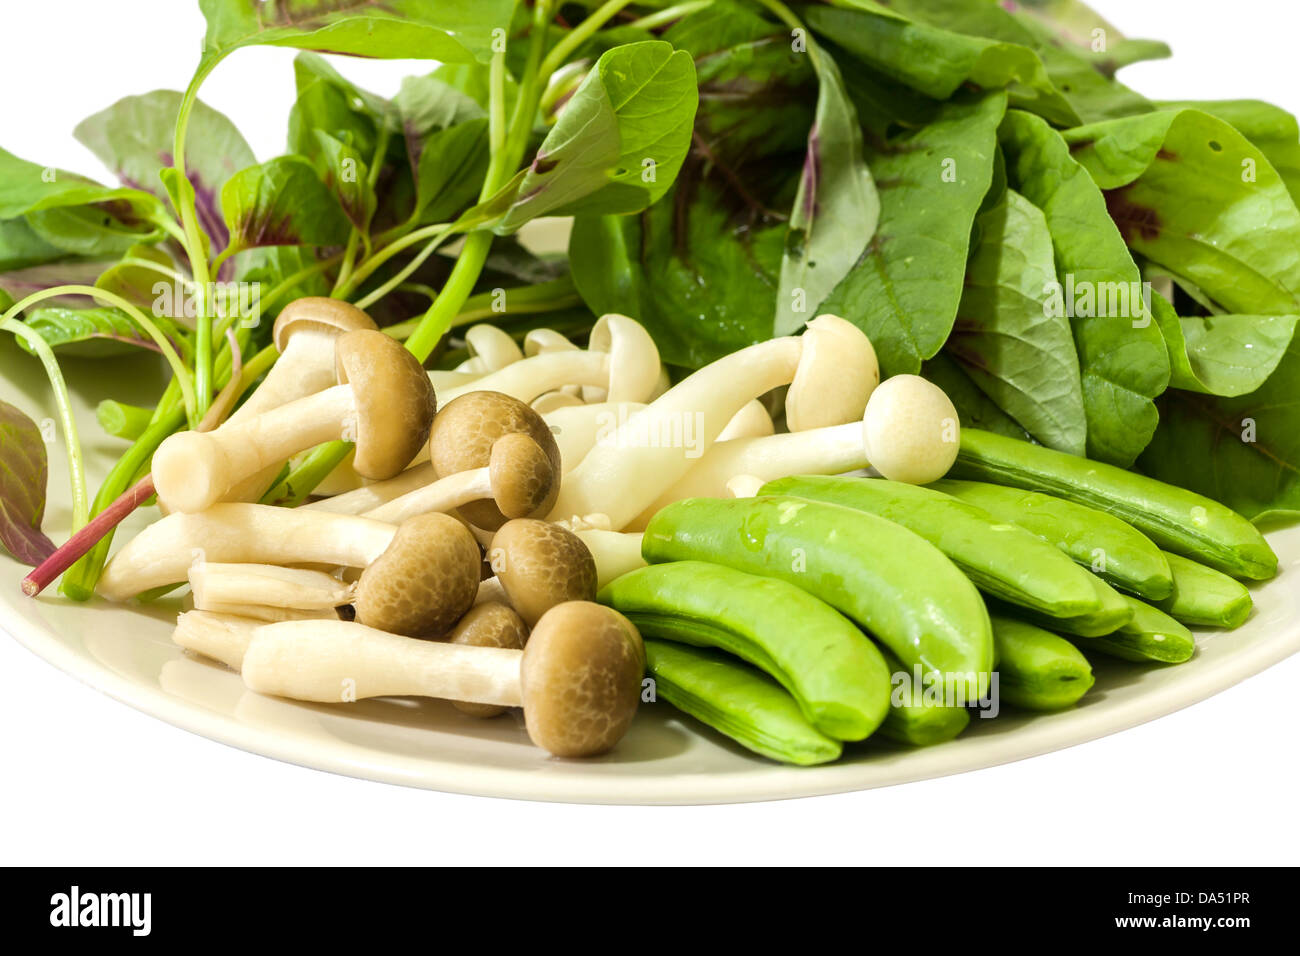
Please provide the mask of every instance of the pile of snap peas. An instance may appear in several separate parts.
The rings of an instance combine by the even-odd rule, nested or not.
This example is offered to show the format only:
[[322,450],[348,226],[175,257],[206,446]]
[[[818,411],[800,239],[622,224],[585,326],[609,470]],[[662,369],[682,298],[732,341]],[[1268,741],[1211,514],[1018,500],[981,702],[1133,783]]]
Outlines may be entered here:
[[1034,712],[1072,707],[1094,685],[1091,658],[1098,655],[1167,666],[1188,661],[1197,647],[1189,626],[1237,628],[1252,611],[1251,594],[1239,579],[1264,580],[1276,574],[1278,559],[1254,525],[1217,502],[1141,475],[998,435],[967,429],[950,476],[923,488],[878,478],[798,476],[768,482],[753,499],[688,499],[667,506],[651,520],[642,542],[647,566],[611,581],[599,598],[632,619],[645,637],[649,673],[664,700],[758,754],[801,766],[834,761],[846,746],[876,735],[916,747],[950,740],[969,726],[971,709],[995,688],[1001,702]]

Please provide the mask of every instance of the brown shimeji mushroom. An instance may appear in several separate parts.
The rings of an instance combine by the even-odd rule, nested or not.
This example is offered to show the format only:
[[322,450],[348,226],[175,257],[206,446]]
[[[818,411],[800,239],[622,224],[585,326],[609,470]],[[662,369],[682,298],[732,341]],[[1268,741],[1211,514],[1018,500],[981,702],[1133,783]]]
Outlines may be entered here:
[[315,702],[338,702],[378,696],[422,696],[503,707],[523,706],[528,736],[540,747],[559,757],[593,756],[608,751],[625,735],[639,703],[645,659],[641,635],[630,621],[610,608],[587,602],[571,602],[556,606],[539,621],[523,650],[412,640],[348,622],[296,621],[266,625],[255,630],[242,659],[242,673],[248,688],[261,693]]
[[[522,650],[528,641],[528,630],[519,615],[505,605],[493,602],[478,605],[470,610],[461,620],[448,638],[448,643],[479,647],[495,647]],[[467,715],[484,719],[497,716],[505,712],[507,708],[503,706],[461,701],[456,701],[453,706]]]
[[597,567],[590,550],[575,533],[557,525],[536,519],[515,519],[503,525],[493,538],[487,559],[496,575],[479,586],[479,602],[501,600],[513,607],[530,627],[535,626],[542,616],[554,606],[565,602],[594,600],[597,589]]
[[[226,502],[197,515],[174,513],[145,529],[109,562],[99,584],[100,593],[111,600],[123,600],[153,588],[190,579],[199,579],[202,601],[215,600],[219,608],[238,586],[242,588],[242,603],[265,606],[320,608],[322,592],[334,593],[318,578],[248,568],[252,565],[311,563],[365,569],[347,593],[361,622],[410,636],[431,637],[445,633],[474,603],[479,586],[481,562],[478,545],[462,522],[443,514],[420,515],[397,527],[365,518]],[[234,586],[225,576],[236,575]]]
[[[378,328],[365,312],[346,302],[325,297],[306,297],[291,302],[279,313],[273,328],[273,342],[280,355],[261,383],[216,431],[269,410],[337,385],[335,346],[339,336],[352,331]],[[239,482],[224,496],[224,500],[256,500],[274,480],[281,464],[277,462]]]
[[436,405],[432,387],[418,360],[396,341],[378,331],[364,330],[345,333],[336,342],[336,370],[340,384],[208,433],[181,432],[164,441],[153,458],[153,476],[160,501],[171,511],[198,512],[218,502],[240,481],[307,448],[335,439],[356,441],[355,471],[367,478],[384,479],[398,474],[409,464],[426,440]]

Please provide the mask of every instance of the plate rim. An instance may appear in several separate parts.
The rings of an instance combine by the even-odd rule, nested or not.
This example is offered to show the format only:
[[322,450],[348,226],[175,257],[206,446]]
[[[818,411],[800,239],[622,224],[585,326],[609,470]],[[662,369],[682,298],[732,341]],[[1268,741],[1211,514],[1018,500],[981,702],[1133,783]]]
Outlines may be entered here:
[[1300,620],[1293,618],[1284,627],[1203,670],[1193,670],[1172,685],[1160,686],[1099,711],[1089,707],[1036,716],[1011,732],[902,751],[893,759],[828,764],[815,767],[787,767],[754,757],[754,769],[717,775],[619,777],[600,774],[601,761],[563,761],[565,772],[550,774],[479,765],[471,772],[461,763],[391,754],[383,760],[365,759],[358,744],[331,746],[246,723],[167,693],[163,688],[128,679],[65,643],[51,626],[33,622],[15,608],[8,596],[0,604],[16,612],[1,628],[37,657],[118,702],[188,732],[249,753],[304,767],[361,779],[461,795],[587,805],[709,805],[762,802],[863,791],[999,766],[1086,743],[1167,715],[1209,698],[1300,651]]

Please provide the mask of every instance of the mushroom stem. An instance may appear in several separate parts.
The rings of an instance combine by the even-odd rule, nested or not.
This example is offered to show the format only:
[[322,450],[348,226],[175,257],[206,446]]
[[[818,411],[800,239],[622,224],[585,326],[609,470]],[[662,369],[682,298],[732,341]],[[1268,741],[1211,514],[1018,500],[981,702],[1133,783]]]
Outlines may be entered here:
[[735,476],[748,475],[765,482],[792,475],[808,474],[823,475],[838,474],[870,467],[865,451],[862,422],[855,422],[799,432],[739,439],[715,444],[675,483],[664,491],[626,527],[641,530],[657,512],[670,503],[692,497],[728,497],[727,483]]
[[409,493],[424,487],[436,481],[438,477],[431,464],[426,462],[403,472],[394,478],[372,483],[340,494],[303,505],[303,509],[344,514],[364,514]]
[[204,655],[220,662],[237,671],[241,669],[245,653],[255,631],[266,622],[238,615],[199,610],[180,613],[173,634],[173,641],[181,647]]
[[420,696],[510,707],[523,705],[520,671],[524,652],[508,648],[478,647],[405,638],[350,622],[291,621],[262,626],[254,633],[241,662],[245,684],[259,693],[332,704],[377,696]]
[[608,384],[610,373],[610,357],[606,354],[579,350],[544,352],[511,364],[459,387],[445,389],[439,393],[440,403],[444,404],[463,394],[473,391],[498,391],[528,404],[548,391],[570,384],[604,386]]
[[195,610],[240,617],[254,620],[259,623],[272,623],[290,620],[339,620],[339,615],[335,609],[304,609],[245,603],[213,603],[201,608],[196,606]]
[[363,513],[364,517],[395,524],[415,515],[433,512],[446,513],[469,502],[492,497],[493,491],[490,468],[484,467],[454,474],[435,480]]
[[638,568],[646,566],[647,562],[642,556],[642,534],[591,529],[574,532],[588,547],[595,561],[597,572],[597,588],[602,588],[612,580]]
[[160,502],[171,511],[198,512],[222,500],[238,482],[273,465],[279,465],[295,453],[329,441],[344,438],[355,431],[356,407],[352,387],[339,385],[225,426],[213,432],[181,432],[166,439],[153,457],[153,474]]
[[202,610],[212,610],[244,604],[258,606],[312,610],[332,609],[351,603],[355,595],[355,588],[324,572],[264,564],[209,562],[195,563],[189,570],[188,577],[196,608]]
[[395,526],[357,516],[317,513],[246,503],[220,503],[198,514],[174,512],[144,529],[109,561],[98,584],[99,593],[109,600],[122,601],[148,590],[185,581],[190,567],[196,560],[223,562],[248,562],[284,565],[307,563],[363,568],[374,562],[388,547],[397,531]]
[[613,529],[621,529],[689,471],[693,463],[716,439],[734,416],[750,401],[771,390],[791,382],[800,364],[801,342],[795,337],[776,338],[735,352],[694,373],[619,426],[609,440],[599,442],[566,478],[551,514],[555,519],[595,512],[608,513]]

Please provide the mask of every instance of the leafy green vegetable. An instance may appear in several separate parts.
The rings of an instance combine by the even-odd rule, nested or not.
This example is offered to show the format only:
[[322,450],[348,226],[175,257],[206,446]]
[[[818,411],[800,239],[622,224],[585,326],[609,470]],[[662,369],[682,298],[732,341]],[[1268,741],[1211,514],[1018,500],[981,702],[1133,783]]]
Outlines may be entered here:
[[1141,290],[1140,274],[1108,212],[1105,198],[1084,168],[1071,157],[1066,141],[1040,118],[1021,111],[1009,111],[1000,131],[1010,185],[1043,211],[1052,237],[1058,277],[1065,286],[1092,293],[1096,315],[1082,315],[1077,303],[1066,302],[1067,314],[1076,306],[1073,333],[1078,351],[1087,424],[1087,456],[1126,467],[1146,446],[1159,418],[1153,400],[1169,385],[1169,362],[1161,334],[1140,299],[1134,303],[1134,290]]
[[1286,184],[1294,200],[1300,205],[1300,127],[1295,116],[1283,109],[1267,102],[1256,100],[1225,100],[1221,101],[1170,101],[1158,103],[1161,109],[1193,109],[1208,113],[1228,123],[1253,143],[1267,158]]
[[508,27],[515,0],[385,0],[302,0],[273,4],[252,0],[200,0],[199,5],[208,23],[204,46],[205,59],[219,58],[240,47],[255,44],[285,46],[334,53],[405,59],[434,59],[446,62],[461,62],[471,59],[486,60],[491,51],[494,29]]
[[376,195],[368,182],[369,169],[365,158],[352,145],[316,129],[315,134],[319,147],[319,167],[325,185],[331,189],[344,213],[353,227],[363,233],[368,233],[378,202]]
[[260,246],[332,245],[344,242],[349,234],[349,226],[343,211],[327,187],[318,179],[311,163],[303,157],[286,156],[241,171],[231,178],[222,190],[221,205],[230,238],[229,250],[237,251]]
[[136,209],[156,208],[156,203],[151,196],[138,190],[107,187],[81,175],[25,161],[0,148],[0,220],[8,220],[43,210],[111,203],[121,201]]
[[46,448],[40,428],[16,407],[0,400],[0,544],[19,561],[34,567],[54,552],[55,546],[40,529],[44,511],[48,472]]
[[[173,133],[184,95],[179,92],[160,90],[140,96],[127,97],[78,124],[73,135],[117,175],[122,184],[166,198],[159,176],[161,169],[172,166]],[[189,147],[186,173],[200,198],[203,227],[217,240],[213,230],[220,226],[216,200],[223,185],[235,172],[257,163],[252,150],[232,122],[222,114],[198,100],[192,109],[187,138]]]
[[947,99],[967,83],[981,89],[1007,88],[1012,105],[1039,113],[1058,125],[1075,125],[1081,119],[1054,85],[1037,53],[1023,45],[967,35],[913,19],[872,0],[836,0],[837,7],[810,7],[806,12],[807,22],[815,30],[876,69],[935,99]]
[[163,273],[142,264],[152,263],[163,269],[174,269],[174,265],[169,255],[157,246],[137,245],[128,249],[123,261],[104,271],[94,283],[97,287],[119,295],[136,306],[146,309],[152,309],[159,296],[157,289],[160,283],[172,284]]
[[1128,243],[1136,252],[1188,279],[1230,312],[1287,314],[1300,309],[1300,260],[1291,251],[1300,245],[1300,214],[1284,183],[1260,151],[1227,123],[1197,110],[1162,111],[1078,128],[1065,133],[1072,155],[1107,194],[1107,206]]
[[668,191],[687,153],[698,95],[691,56],[658,40],[619,46],[603,54],[561,114],[558,122],[542,143],[519,188],[518,197],[499,228],[510,233],[530,219],[545,215],[626,214],[644,209]]
[[25,219],[15,219],[5,222],[0,222],[0,273],[46,263],[68,257],[67,252],[41,238],[32,228]]
[[981,240],[970,261],[956,323],[946,351],[964,366],[973,382],[1042,444],[1078,455],[1084,454],[1087,430],[1079,368],[1069,323],[1059,300],[1062,293],[1056,279],[1052,241],[1043,212],[1014,191],[1007,191],[1003,202],[980,215]]
[[693,369],[740,348],[772,337],[777,284],[785,237],[784,225],[750,224],[749,209],[731,210],[725,190],[715,179],[698,179],[698,172],[687,170],[670,194],[639,217],[577,217],[569,248],[575,282],[585,302],[597,314],[614,311],[637,316],[655,338],[664,362]]
[[862,134],[855,109],[832,57],[816,49],[813,58],[819,84],[816,114],[809,133],[799,186],[790,215],[776,303],[775,334],[795,333],[856,264],[876,231],[881,204],[862,150]]
[[1086,56],[1095,68],[1105,76],[1112,77],[1118,69],[1139,61],[1168,58],[1171,52],[1167,44],[1159,41],[1127,38],[1117,28],[1079,0],[1017,0],[1007,8],[1022,16],[1036,20],[1053,36],[1064,43],[1072,52]]
[[872,341],[885,374],[913,373],[945,343],[956,315],[975,216],[992,183],[997,131],[1007,100],[1001,92],[981,95],[961,94],[941,106],[933,122],[884,142],[868,142],[866,153],[881,199],[880,225],[864,256],[826,300],[821,309],[841,315],[863,328]]
[[1153,477],[1200,492],[1225,504],[1258,523],[1300,518],[1300,343],[1294,337],[1284,356],[1262,387],[1246,395],[1230,398],[1213,397],[1180,390],[1169,390],[1160,403],[1161,422],[1138,466]]
[[1229,397],[1245,395],[1261,387],[1277,367],[1292,340],[1299,315],[1276,316],[1223,314],[1207,317],[1179,317],[1167,299],[1155,293],[1151,309],[1165,337],[1171,361],[1171,387],[1207,394]]
[[[31,309],[24,324],[40,335],[52,348],[77,357],[94,358],[122,354],[133,349],[159,351],[157,346],[124,311],[110,307],[97,307],[82,309],[49,307]],[[155,316],[154,320],[175,343],[177,337],[175,326],[162,316]],[[20,345],[30,353],[30,346],[20,340]]]

